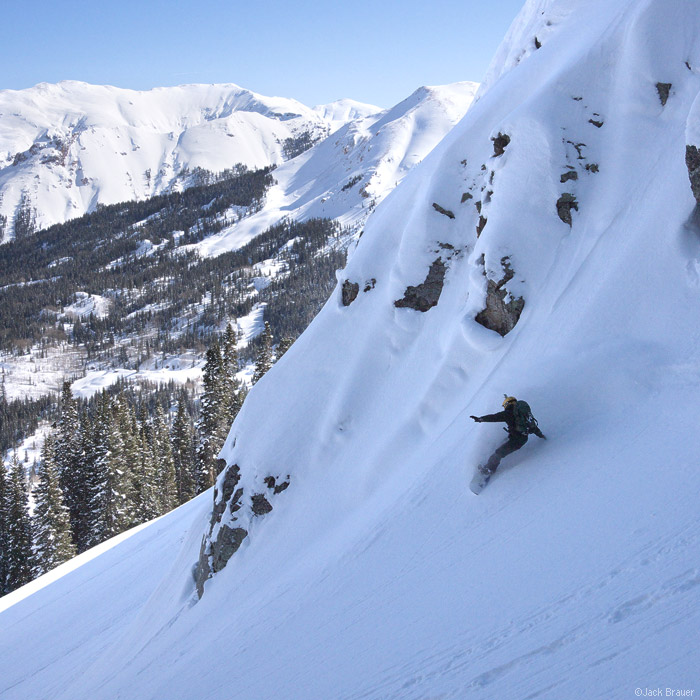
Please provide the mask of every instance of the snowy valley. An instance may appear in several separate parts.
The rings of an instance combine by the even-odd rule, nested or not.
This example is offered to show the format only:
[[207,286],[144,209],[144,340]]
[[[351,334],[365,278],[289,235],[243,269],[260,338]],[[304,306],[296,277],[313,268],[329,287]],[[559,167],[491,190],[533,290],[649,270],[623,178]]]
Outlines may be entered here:
[[[110,359],[90,357],[70,343],[72,323],[90,324],[93,320],[117,337],[113,349],[152,339],[153,330],[133,329],[135,316],[178,316],[169,323],[151,324],[166,336],[181,337],[183,326],[196,324],[201,342],[233,321],[247,341],[262,330],[261,313],[265,299],[249,301],[276,279],[281,281],[295,274],[288,264],[292,234],[273,250],[270,243],[257,245],[270,253],[246,266],[248,282],[236,293],[225,274],[221,283],[235,304],[212,320],[205,311],[214,304],[210,281],[187,309],[174,310],[168,288],[180,283],[183,277],[139,279],[138,295],[125,287],[118,270],[148,267],[173,275],[169,260],[182,259],[189,269],[199,261],[233,271],[242,264],[228,261],[224,254],[243,249],[285,222],[333,219],[344,231],[336,240],[320,241],[313,255],[328,257],[328,270],[321,273],[319,300],[327,297],[335,268],[343,266],[345,250],[361,233],[368,214],[439,141],[465,113],[478,87],[475,83],[421,89],[391,110],[383,111],[345,99],[313,110],[294,103],[306,121],[294,131],[298,155],[283,163],[282,150],[265,150],[266,144],[291,145],[258,125],[253,135],[228,139],[260,150],[265,156],[251,159],[243,149],[224,151],[222,143],[194,139],[190,132],[207,128],[219,135],[222,120],[239,124],[248,119],[262,119],[290,132],[292,102],[257,96],[234,86],[192,86],[140,93],[82,84],[65,83],[18,92],[3,91],[1,96],[15,120],[2,120],[8,152],[24,148],[24,130],[13,122],[33,123],[35,144],[42,140],[51,118],[55,123],[94,122],[96,130],[112,135],[103,144],[75,145],[75,157],[90,158],[106,167],[99,187],[76,208],[70,203],[76,192],[69,179],[50,180],[63,167],[34,156],[0,169],[0,201],[4,202],[5,241],[16,239],[13,227],[23,212],[18,200],[25,197],[25,214],[33,229],[47,223],[57,225],[34,234],[29,230],[0,253],[5,259],[0,294],[9,313],[13,297],[30,295],[35,301],[23,301],[24,319],[7,320],[2,351],[31,345],[31,352],[1,354],[4,392],[10,398],[57,392],[64,377],[77,378],[87,371],[87,381],[97,387],[109,385],[121,375],[112,371],[103,383],[97,380],[107,371],[154,370],[153,359],[129,353],[130,365]],[[178,161],[171,178],[150,190],[127,188],[111,161],[116,156],[110,145],[120,132],[117,115],[126,116],[134,148],[124,181],[134,183],[142,152],[163,126],[156,117],[161,111],[177,121],[183,131],[178,143],[188,140],[191,159]],[[169,346],[159,366],[180,366],[191,359],[192,342],[178,342],[177,353]],[[153,151],[159,162],[172,157],[168,140],[165,148]],[[311,319],[319,307],[302,292],[302,304],[308,304]],[[284,330],[295,338],[309,321]],[[37,266],[35,247],[50,247]],[[281,163],[263,182],[255,175]],[[56,329],[45,329],[46,317],[56,319]],[[34,189],[22,189],[27,182],[39,183]],[[94,266],[104,279],[89,275]],[[73,219],[89,210],[92,217]],[[189,192],[175,200],[172,193]],[[220,256],[218,264],[205,261]],[[175,375],[161,379],[185,380]],[[41,193],[46,185],[52,196]]]
[[[255,237],[290,210],[295,225],[329,216],[350,254],[330,296],[309,326],[248,394],[219,455],[226,465],[213,488],[158,519],[106,542],[0,599],[0,695],[4,698],[257,699],[613,699],[655,695],[690,697],[700,694],[700,472],[697,467],[700,433],[692,405],[700,380],[700,17],[694,0],[526,0],[470,106],[474,84],[422,90],[384,115],[359,115],[329,137],[276,169],[264,202],[210,236],[187,243],[205,262],[255,243]],[[533,439],[504,463],[479,497],[467,491],[474,470],[504,439],[499,424],[476,425],[469,417],[498,411],[505,392],[529,402],[548,440]],[[429,110],[423,129],[416,103]]]

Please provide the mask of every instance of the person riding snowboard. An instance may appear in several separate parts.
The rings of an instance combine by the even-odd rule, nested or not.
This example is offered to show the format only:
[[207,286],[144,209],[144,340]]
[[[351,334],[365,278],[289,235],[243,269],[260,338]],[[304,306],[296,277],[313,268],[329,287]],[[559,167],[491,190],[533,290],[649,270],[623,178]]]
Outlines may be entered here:
[[524,401],[518,401],[515,397],[506,396],[502,405],[504,410],[498,413],[481,416],[470,416],[475,422],[505,422],[507,426],[508,440],[498,447],[488,460],[486,465],[478,467],[482,474],[490,477],[495,471],[504,457],[518,450],[526,444],[529,434],[534,434],[540,438],[545,439],[545,435],[541,432],[528,404]]

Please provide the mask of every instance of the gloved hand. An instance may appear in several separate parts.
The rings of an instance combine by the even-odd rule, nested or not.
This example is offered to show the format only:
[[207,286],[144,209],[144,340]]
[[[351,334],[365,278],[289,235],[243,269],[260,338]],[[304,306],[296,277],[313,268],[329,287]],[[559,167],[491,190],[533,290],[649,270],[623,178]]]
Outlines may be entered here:
[[482,419],[479,417],[472,415],[469,417],[474,420],[474,421],[478,423],[482,422]]

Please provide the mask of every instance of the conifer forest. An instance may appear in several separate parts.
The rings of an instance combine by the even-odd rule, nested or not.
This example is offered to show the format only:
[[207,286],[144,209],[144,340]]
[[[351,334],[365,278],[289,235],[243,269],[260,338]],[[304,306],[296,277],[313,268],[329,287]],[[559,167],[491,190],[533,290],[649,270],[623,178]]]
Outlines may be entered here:
[[[9,396],[3,370],[0,387],[0,450],[12,455],[8,468],[0,471],[0,594],[7,593],[100,542],[173,509],[210,487],[218,474],[217,455],[251,385],[258,381],[315,316],[335,284],[335,271],[343,267],[350,236],[334,220],[280,221],[236,250],[213,257],[200,257],[196,243],[258,210],[274,178],[274,169],[251,170],[240,165],[222,173],[190,173],[191,188],[145,200],[98,207],[92,214],[43,230],[33,230],[31,211],[15,239],[0,246],[0,355],[15,360],[54,362],[64,373],[61,391],[18,397]],[[202,365],[201,384],[118,380],[86,398],[72,395],[71,384],[89,369],[131,371],[151,362],[157,367],[182,356]],[[245,340],[234,322],[257,310],[262,310],[260,331]],[[46,440],[32,460],[18,447],[41,427]],[[102,309],[75,310],[77,301],[102,300]]]

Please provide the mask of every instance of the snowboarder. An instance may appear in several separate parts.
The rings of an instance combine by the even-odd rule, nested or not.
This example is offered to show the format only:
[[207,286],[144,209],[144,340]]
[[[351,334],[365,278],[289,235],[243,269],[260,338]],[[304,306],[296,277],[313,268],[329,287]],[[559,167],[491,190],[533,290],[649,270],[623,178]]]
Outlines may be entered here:
[[481,474],[488,478],[493,474],[504,457],[518,450],[526,444],[529,434],[534,434],[540,438],[545,439],[545,435],[541,432],[528,404],[524,401],[520,401],[511,396],[505,396],[503,403],[503,411],[493,414],[489,414],[482,416],[470,416],[475,422],[505,422],[507,426],[508,439],[495,450],[485,465],[480,465],[479,470]]

